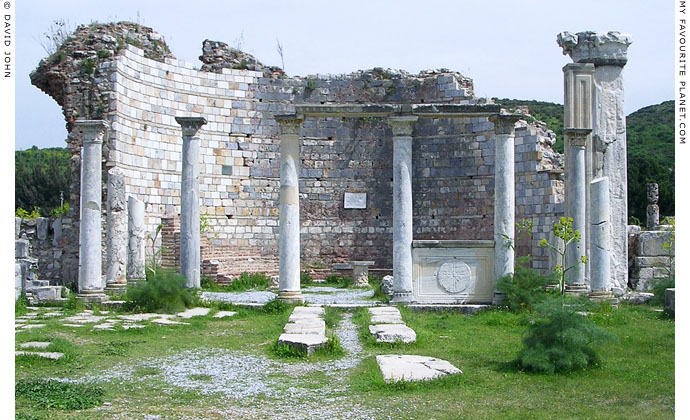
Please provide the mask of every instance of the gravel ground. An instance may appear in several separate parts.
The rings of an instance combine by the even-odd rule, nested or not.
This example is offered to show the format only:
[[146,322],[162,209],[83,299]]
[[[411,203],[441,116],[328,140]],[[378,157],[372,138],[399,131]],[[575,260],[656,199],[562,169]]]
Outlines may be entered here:
[[[353,314],[345,313],[335,332],[347,353],[342,359],[320,362],[300,361],[282,362],[257,353],[219,349],[198,349],[187,351],[168,357],[147,359],[136,365],[118,365],[94,377],[85,377],[73,382],[111,381],[122,384],[140,380],[132,374],[139,368],[154,368],[159,370],[163,380],[171,387],[164,392],[171,392],[181,389],[198,392],[203,395],[222,394],[228,399],[227,404],[214,410],[217,415],[230,418],[244,418],[337,419],[360,419],[383,418],[374,409],[364,406],[345,395],[349,381],[346,371],[354,367],[367,355],[359,342],[356,328],[351,319]],[[315,372],[323,372],[326,376],[309,377],[305,375]],[[159,417],[151,416],[146,418],[154,419]]]

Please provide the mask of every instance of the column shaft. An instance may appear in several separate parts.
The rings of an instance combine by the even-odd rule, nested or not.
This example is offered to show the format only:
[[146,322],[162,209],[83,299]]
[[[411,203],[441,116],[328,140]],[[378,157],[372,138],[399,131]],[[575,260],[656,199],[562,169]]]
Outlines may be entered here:
[[128,283],[135,283],[145,280],[145,207],[144,202],[133,196],[129,196],[127,204],[128,210],[128,236],[129,236],[127,273]]
[[201,264],[200,245],[200,215],[199,192],[199,156],[200,140],[197,134],[202,125],[207,122],[203,117],[177,117],[176,121],[181,125],[183,142],[182,151],[181,198],[180,227],[180,271],[182,276],[186,278],[186,288],[200,288],[200,268]]
[[80,226],[78,296],[82,299],[88,301],[101,301],[105,299],[102,272],[101,225],[102,191],[102,144],[107,126],[107,122],[100,120],[93,121],[79,121],[75,123],[75,127],[83,136],[80,195]]
[[389,122],[393,130],[393,274],[394,280],[392,301],[397,302],[408,302],[412,301],[413,285],[413,269],[412,256],[413,222],[412,183],[412,137],[413,125],[419,117],[413,116],[390,117]]
[[116,167],[108,171],[107,192],[106,240],[106,289],[118,292],[126,287],[127,242],[127,218],[125,192],[125,174],[120,168]]
[[288,302],[303,302],[300,285],[300,261],[301,257],[300,244],[299,182],[300,160],[300,140],[299,135],[302,119],[295,115],[275,116],[280,125],[281,130],[280,141],[280,170],[279,235],[279,290],[278,299]]
[[597,207],[592,206],[591,221],[591,255],[591,292],[607,291],[611,289],[610,281],[611,277],[610,252],[611,247],[610,238],[610,214],[609,181],[607,177],[594,179],[590,184],[591,197],[593,201],[598,203]]
[[569,155],[568,174],[566,183],[567,205],[567,216],[573,219],[572,228],[580,233],[581,237],[579,241],[570,243],[566,252],[566,267],[576,266],[567,273],[568,284],[585,286],[585,264],[581,263],[582,257],[586,255],[586,232],[587,228],[586,221],[586,177],[585,150],[586,134],[573,136],[566,132],[566,144],[569,149]]

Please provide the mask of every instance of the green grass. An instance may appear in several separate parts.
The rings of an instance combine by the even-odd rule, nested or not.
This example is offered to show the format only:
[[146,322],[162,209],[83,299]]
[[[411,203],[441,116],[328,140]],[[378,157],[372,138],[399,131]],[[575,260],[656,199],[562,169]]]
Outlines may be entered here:
[[244,272],[238,277],[232,280],[231,284],[225,285],[220,285],[207,279],[202,279],[202,289],[206,291],[221,292],[237,292],[253,290],[267,290],[271,282],[270,278],[263,273],[248,273]]
[[[329,375],[319,369],[288,375],[277,370],[272,373],[285,393],[295,385],[311,390],[309,397],[297,397],[297,404],[313,402],[333,406],[345,413],[354,406],[373,410],[374,418],[450,419],[561,419],[602,418],[625,419],[673,418],[675,322],[652,310],[658,307],[621,305],[618,310],[600,304],[592,308],[589,318],[599,326],[619,337],[618,342],[599,346],[602,365],[562,375],[534,374],[520,371],[514,363],[532,315],[496,310],[484,311],[471,316],[445,312],[421,312],[400,308],[404,321],[416,331],[418,339],[415,344],[383,345],[364,340],[365,359],[354,368]],[[56,320],[47,319],[45,328],[17,333],[17,342],[51,341],[50,351],[63,351],[70,356],[57,361],[16,358],[15,377],[17,385],[53,378],[79,379],[87,376],[96,377],[116,366],[131,366],[132,372],[130,379],[95,383],[77,395],[86,396],[96,388],[102,389],[107,406],[90,397],[86,401],[97,405],[76,412],[62,410],[58,405],[72,403],[73,388],[51,392],[62,384],[38,385],[16,397],[17,418],[64,419],[141,418],[145,414],[173,418],[224,418],[209,414],[221,409],[239,419],[244,408],[257,418],[271,417],[262,407],[275,407],[283,403],[271,397],[259,396],[254,405],[219,394],[203,395],[192,390],[174,388],[166,382],[161,370],[146,361],[177,355],[188,350],[219,349],[248,353],[258,357],[267,356],[294,306],[273,303],[261,308],[218,306],[239,312],[234,317],[222,319],[202,317],[185,320],[191,325],[175,326],[150,325],[143,329],[93,332],[88,327],[76,328],[61,327]],[[462,370],[463,374],[417,384],[385,384],[373,358],[378,354],[416,354],[446,359]],[[363,325],[369,325],[367,310],[357,310],[352,317],[366,339]],[[309,364],[329,361],[337,357],[332,354],[311,355]],[[198,371],[190,371],[189,379],[204,383],[211,378]],[[300,365],[304,358],[280,359],[273,357],[273,362]],[[338,395],[324,393],[338,388]],[[325,318],[343,314],[336,311]]]

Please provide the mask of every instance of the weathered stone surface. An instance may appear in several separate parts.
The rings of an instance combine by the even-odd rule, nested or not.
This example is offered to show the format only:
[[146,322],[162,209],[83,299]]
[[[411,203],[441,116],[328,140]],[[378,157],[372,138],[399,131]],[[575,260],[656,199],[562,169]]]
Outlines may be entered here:
[[391,343],[396,342],[410,343],[416,341],[416,333],[410,328],[403,324],[381,324],[377,325],[370,325],[369,328],[370,333],[376,337],[377,342],[387,342]]
[[312,354],[319,348],[326,344],[328,340],[324,335],[316,334],[294,334],[282,333],[278,340],[278,345],[284,344],[289,345],[298,350],[304,352],[308,355]]
[[675,288],[669,288],[665,290],[664,301],[664,307],[665,311],[671,315],[675,315]]
[[206,316],[210,312],[210,308],[200,307],[196,307],[198,308],[192,308],[185,311],[177,314],[177,316],[182,318],[187,319],[197,316]]
[[125,191],[125,174],[120,168],[114,167],[108,171],[107,190],[106,244],[106,289],[117,290],[124,288],[127,282],[126,275],[128,237],[127,212],[126,196]]
[[152,320],[153,323],[155,323],[163,325],[189,325],[188,323],[175,321],[171,320],[167,318],[160,318]]
[[20,344],[20,348],[24,349],[33,348],[44,349],[51,345],[51,342],[25,342]]
[[607,291],[611,288],[610,282],[611,274],[610,264],[611,240],[610,227],[609,184],[607,176],[595,179],[590,182],[591,199],[590,210],[590,267],[590,278],[591,288],[592,292]]
[[654,293],[636,292],[631,292],[633,293],[626,294],[621,297],[621,299],[626,301],[632,304],[643,304],[647,303],[650,299],[654,297]]
[[21,259],[28,258],[29,256],[29,241],[22,239],[17,239],[19,240],[15,240],[15,259]]
[[15,217],[15,239],[18,239],[20,235],[21,231],[21,225],[22,219],[19,217]]
[[231,317],[235,315],[236,315],[237,312],[231,311],[219,311],[212,317],[215,318],[220,318]]
[[284,329],[284,333],[289,334],[314,334],[325,335],[325,322],[321,319],[317,319],[313,320],[301,320],[295,323],[290,322],[285,325]]
[[53,360],[57,360],[63,357],[64,355],[63,353],[55,352],[40,352],[20,351],[16,351],[14,356],[32,356],[44,358]]
[[672,234],[672,232],[662,231],[646,231],[641,233],[640,234],[638,240],[638,255],[643,256],[668,256],[669,252],[673,252],[676,250],[672,246],[670,250],[661,245],[665,243],[670,243]]
[[449,374],[456,374],[463,372],[445,360],[425,356],[405,355],[380,355],[375,357],[385,382],[430,380]]
[[49,224],[50,220],[48,218],[40,217],[36,219],[36,235],[39,240],[45,240],[48,236],[48,232]]
[[393,292],[393,286],[394,280],[393,276],[389,275],[385,276],[384,276],[381,282],[381,289],[383,293],[389,296],[392,296]]
[[399,310],[395,307],[389,306],[381,306],[379,307],[373,307],[368,310],[371,315],[378,315],[393,314],[400,315],[400,314]]
[[145,278],[145,207],[143,202],[134,196],[128,196],[128,231],[129,239],[127,269],[127,278],[135,283]]
[[368,267],[375,264],[373,261],[350,261],[350,265],[352,266],[353,272],[354,285],[358,287],[364,287],[369,285],[368,280]]
[[371,315],[371,323],[374,324],[404,324],[404,323],[400,314],[396,314],[390,313],[392,314]]
[[22,291],[23,278],[21,265],[17,263],[16,262],[14,266],[15,268],[15,301],[17,301],[21,295]]

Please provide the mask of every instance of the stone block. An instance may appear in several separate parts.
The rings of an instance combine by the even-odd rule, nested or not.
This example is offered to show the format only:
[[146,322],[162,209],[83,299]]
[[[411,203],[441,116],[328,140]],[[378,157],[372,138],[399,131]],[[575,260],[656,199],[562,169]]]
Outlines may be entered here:
[[411,343],[416,341],[416,333],[410,328],[403,324],[380,324],[376,325],[370,325],[369,328],[370,333],[375,336],[377,342],[385,342],[392,343],[396,342]]
[[295,334],[283,333],[279,338],[278,343],[279,345],[284,344],[288,345],[299,351],[302,351],[309,355],[313,354],[317,349],[325,345],[328,340],[325,336],[316,334]]
[[21,223],[22,219],[18,217],[15,217],[15,239],[19,238],[21,233]]
[[659,268],[668,266],[670,263],[670,258],[662,256],[658,256],[654,257],[634,257],[634,263],[635,267],[641,268],[648,267],[657,267]]
[[675,288],[669,288],[665,290],[664,303],[664,307],[665,311],[671,315],[675,316]]
[[295,323],[287,323],[284,328],[284,333],[291,334],[312,334],[325,335],[325,323],[322,319],[312,320],[299,322]]
[[177,316],[182,318],[187,319],[197,316],[203,316],[207,315],[210,311],[210,308],[200,307],[196,308],[192,308],[185,311],[177,314]]
[[61,296],[61,286],[43,286],[41,287],[36,287],[32,289],[32,294],[33,292],[34,297],[40,301],[53,301],[58,300]]
[[[669,256],[669,250],[665,248],[662,245],[670,242],[673,232],[667,231],[648,231],[640,233],[638,240],[638,256]],[[672,247],[670,252],[674,252],[674,247]]]
[[20,351],[16,351],[14,356],[32,356],[50,359],[53,360],[57,360],[63,357],[64,355],[63,353],[55,352],[42,352]]
[[36,227],[36,233],[37,237],[39,240],[43,240],[47,239],[48,234],[49,220],[48,218],[39,217],[37,220]]
[[49,342],[26,342],[20,344],[20,348],[24,349],[31,348],[45,349],[46,348],[52,343]]
[[29,241],[24,239],[19,239],[15,240],[15,258],[18,259],[24,259],[29,257]]
[[15,301],[17,301],[21,295],[22,291],[23,276],[22,275],[22,268],[20,264],[16,263],[15,264]]
[[424,356],[408,355],[380,355],[376,357],[377,363],[386,382],[430,380],[449,374],[460,374],[463,372],[454,366],[449,362],[444,360]]

